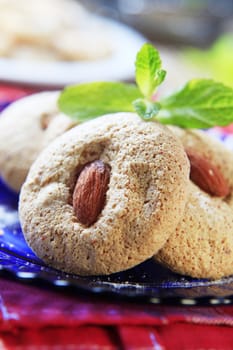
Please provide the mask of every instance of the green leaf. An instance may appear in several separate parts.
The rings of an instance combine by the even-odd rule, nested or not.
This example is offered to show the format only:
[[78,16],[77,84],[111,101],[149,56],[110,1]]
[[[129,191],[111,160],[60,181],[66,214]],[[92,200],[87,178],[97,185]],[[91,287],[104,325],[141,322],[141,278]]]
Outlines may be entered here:
[[150,121],[154,119],[156,115],[157,115],[160,108],[160,104],[158,103],[149,101],[145,99],[138,99],[133,102],[133,105],[136,111],[140,117],[146,121]]
[[143,95],[148,99],[150,99],[155,91],[156,87],[161,84],[164,79],[166,75],[166,71],[161,69],[161,61],[159,53],[151,44],[147,43],[142,46],[141,50],[140,50],[137,55],[135,64],[136,68],[136,81],[139,88]]
[[141,93],[135,85],[112,82],[97,82],[93,83],[80,84],[75,86],[71,86],[64,89],[59,98],[58,103],[59,109],[66,114],[70,116],[76,121],[81,122],[109,113],[126,112],[135,112],[132,103],[135,99],[142,97]]
[[225,126],[233,122],[233,89],[222,84],[206,79],[194,79],[187,83],[182,90],[160,101],[161,107],[156,119],[162,123],[167,124],[172,124],[188,128],[207,128],[215,126]]

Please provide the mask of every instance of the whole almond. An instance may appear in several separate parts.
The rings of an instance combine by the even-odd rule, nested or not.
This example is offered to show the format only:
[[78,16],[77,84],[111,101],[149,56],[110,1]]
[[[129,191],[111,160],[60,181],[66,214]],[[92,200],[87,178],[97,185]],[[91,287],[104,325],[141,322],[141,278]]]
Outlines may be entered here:
[[90,163],[86,164],[79,175],[74,189],[73,196],[73,206],[74,212],[79,222],[86,226],[90,226],[96,221],[104,206],[110,178],[110,167],[106,164],[99,160],[97,160]]
[[189,149],[190,150],[186,150],[187,155],[189,159],[191,168],[190,169],[190,179],[201,189],[212,196],[225,197],[230,194],[230,189],[228,184],[222,174],[220,170],[207,159],[203,156],[194,151]]

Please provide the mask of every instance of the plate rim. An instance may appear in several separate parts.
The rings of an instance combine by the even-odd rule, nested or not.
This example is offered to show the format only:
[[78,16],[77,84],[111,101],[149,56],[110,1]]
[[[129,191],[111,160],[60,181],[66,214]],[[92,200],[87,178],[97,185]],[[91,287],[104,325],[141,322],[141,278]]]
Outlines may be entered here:
[[[11,268],[1,264],[1,257],[0,260],[0,276],[23,283],[35,285],[41,287],[45,285],[51,288],[65,292],[79,293],[91,296],[96,296],[102,298],[109,298],[112,300],[120,300],[126,302],[140,303],[162,305],[185,306],[214,306],[233,305],[233,295],[219,296],[209,294],[200,296],[193,296],[191,297],[175,295],[151,295],[143,293],[143,285],[142,288],[142,292],[135,288],[129,291],[129,287],[135,287],[136,283],[128,283],[124,284],[125,288],[117,288],[121,284],[116,282],[96,281],[90,281],[91,277],[77,276],[77,280],[71,275],[61,271],[52,268],[42,263],[42,265],[32,262],[33,265],[44,267],[45,268],[38,272],[26,271],[15,271]],[[17,256],[4,252],[0,248],[0,252],[9,256],[10,255],[15,257],[19,260],[28,261],[22,257]],[[194,287],[186,287],[190,289],[198,288],[198,286]],[[45,271],[49,267],[49,272]],[[147,284],[145,282],[145,289]]]

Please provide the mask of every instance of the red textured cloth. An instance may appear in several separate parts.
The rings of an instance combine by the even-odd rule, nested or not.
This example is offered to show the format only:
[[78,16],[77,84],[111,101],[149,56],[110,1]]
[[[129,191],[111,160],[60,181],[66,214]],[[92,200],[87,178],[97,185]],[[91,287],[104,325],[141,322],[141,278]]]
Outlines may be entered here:
[[8,280],[0,279],[0,350],[39,350],[80,349],[92,349],[163,350],[233,350],[233,306],[215,307],[189,307],[163,306],[109,301],[98,298],[66,294],[52,290],[22,284]]
[[[233,306],[203,307],[179,307],[151,305],[109,301],[94,297],[65,294],[55,290],[42,288],[0,278],[0,350],[100,350],[114,350],[118,349],[137,350],[233,350]],[[11,86],[0,85],[0,109],[5,107],[9,103],[18,98],[33,92],[33,89],[24,89]]]

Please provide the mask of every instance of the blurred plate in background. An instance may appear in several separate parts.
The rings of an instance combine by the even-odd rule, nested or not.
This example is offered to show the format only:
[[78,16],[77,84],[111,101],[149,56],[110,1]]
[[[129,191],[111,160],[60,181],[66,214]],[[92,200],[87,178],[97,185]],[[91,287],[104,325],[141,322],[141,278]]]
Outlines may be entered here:
[[134,63],[136,54],[142,45],[146,40],[142,35],[135,30],[125,25],[112,20],[104,19],[100,19],[102,25],[104,25],[112,42],[113,48],[113,54],[107,58],[94,61],[64,62],[47,62],[23,61],[14,59],[0,58],[0,80],[7,82],[18,83],[28,85],[60,87],[71,84],[88,81],[130,80],[134,78]]

